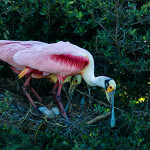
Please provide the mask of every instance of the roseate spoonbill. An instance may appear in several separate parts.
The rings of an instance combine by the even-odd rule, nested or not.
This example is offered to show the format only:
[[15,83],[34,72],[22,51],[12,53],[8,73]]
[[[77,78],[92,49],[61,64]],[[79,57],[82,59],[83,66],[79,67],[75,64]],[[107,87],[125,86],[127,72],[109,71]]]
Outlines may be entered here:
[[[73,93],[76,87],[82,82],[82,78],[81,75],[77,75],[73,76],[70,76],[65,79],[63,83],[64,84],[68,82],[70,83],[70,85],[68,93],[70,96],[74,94]],[[57,76],[52,74],[50,75],[48,75],[47,78],[48,78],[50,82],[56,83],[57,81]]]
[[[74,76],[70,76],[65,79],[63,83],[64,84],[68,82],[70,83],[69,91],[68,92],[69,96],[69,100],[65,108],[65,110],[66,112],[68,108],[72,98],[73,92],[74,92],[76,87],[82,82],[82,78],[81,75],[76,75]],[[50,75],[47,76],[47,77],[50,81],[51,82],[56,83],[57,81],[57,76],[52,74]]]
[[[116,86],[116,84],[114,80],[108,77],[102,76],[95,77],[94,74],[94,60],[91,54],[86,50],[68,42],[65,42],[61,41],[59,42],[50,44],[42,46],[43,47],[34,47],[27,51],[25,50],[20,51],[15,54],[13,58],[14,60],[17,64],[26,66],[26,67],[19,76],[20,78],[26,75],[26,74],[30,74],[34,72],[34,69],[38,70],[44,73],[42,74],[44,75],[49,74],[53,74],[57,76],[57,81],[53,88],[52,92],[56,100],[58,107],[60,111],[66,119],[68,119],[62,103],[61,100],[60,93],[61,95],[62,84],[65,79],[69,76],[76,75],[81,75],[87,84],[91,86],[99,86],[105,89],[106,93],[107,100],[111,103],[112,107],[111,124],[112,128],[115,124],[114,107],[114,97]],[[56,91],[57,88],[57,93]]]
[[[21,73],[21,71],[26,67],[23,65],[19,65],[15,63],[13,59],[13,55],[17,52],[25,49],[27,50],[32,47],[38,46],[38,47],[48,44],[46,43],[35,41],[16,41],[4,40],[0,40],[0,60],[1,60],[8,63],[13,71],[14,72],[17,74]],[[28,75],[28,77],[23,87],[23,90],[25,94],[33,106],[36,108],[36,106],[33,101],[30,95],[27,91],[26,87],[28,86],[34,94],[38,99],[40,101],[42,101],[41,97],[39,96],[35,90],[31,87],[29,83],[32,77],[33,78],[42,78],[46,77],[52,82],[56,83],[57,79],[58,78],[54,75],[52,75],[44,76],[41,71],[35,70],[33,74]],[[77,85],[81,83],[81,76],[76,77],[75,75],[73,78],[73,80],[71,80],[71,76],[69,76],[69,77],[65,79],[64,83],[70,82],[70,88],[70,89],[76,85],[74,84],[75,83],[71,83],[72,82],[76,79],[77,81],[76,86]]]

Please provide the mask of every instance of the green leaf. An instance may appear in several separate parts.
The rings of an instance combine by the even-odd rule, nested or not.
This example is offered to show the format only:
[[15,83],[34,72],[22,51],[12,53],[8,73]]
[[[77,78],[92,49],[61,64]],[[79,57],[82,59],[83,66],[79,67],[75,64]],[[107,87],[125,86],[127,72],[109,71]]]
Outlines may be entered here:
[[83,13],[80,11],[79,10],[79,14],[80,20],[83,16]]
[[38,12],[42,15],[46,15],[46,14],[42,12]]
[[10,1],[9,0],[5,0],[5,5],[7,5]]
[[135,28],[132,32],[132,35],[135,33],[136,29]]
[[150,59],[148,59],[147,61],[149,64],[150,60]]
[[75,3],[73,2],[75,1],[70,1],[69,3],[70,5]]
[[140,143],[144,141],[144,138],[143,138],[139,140]]
[[9,35],[10,35],[10,33],[7,29],[6,31],[6,34]]
[[5,39],[8,39],[6,32],[5,31],[3,35]]

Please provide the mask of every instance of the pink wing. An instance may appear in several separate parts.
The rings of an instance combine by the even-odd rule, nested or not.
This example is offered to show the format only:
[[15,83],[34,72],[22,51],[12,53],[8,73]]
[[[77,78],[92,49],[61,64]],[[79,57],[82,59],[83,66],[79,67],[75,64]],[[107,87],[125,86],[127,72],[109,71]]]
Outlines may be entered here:
[[13,56],[15,62],[20,65],[24,65],[32,68],[35,69],[42,71],[42,72],[51,73],[62,75],[66,75],[77,74],[86,67],[89,63],[89,52],[83,49],[68,42],[59,42],[57,43],[49,44],[45,46],[39,47],[34,47],[27,51],[25,50],[23,50],[15,54],[14,57]]
[[24,66],[21,66],[15,63],[13,59],[13,55],[17,52],[21,50],[28,49],[35,46],[36,47],[46,45],[47,43],[40,42],[36,41],[14,41],[4,40],[0,40],[0,60],[2,60],[15,67],[20,70],[24,69]]

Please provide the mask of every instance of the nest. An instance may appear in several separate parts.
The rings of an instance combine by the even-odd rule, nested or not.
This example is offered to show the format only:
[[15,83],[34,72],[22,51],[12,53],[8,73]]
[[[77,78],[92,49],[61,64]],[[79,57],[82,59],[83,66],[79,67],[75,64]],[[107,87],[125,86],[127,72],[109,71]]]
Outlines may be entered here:
[[[110,121],[110,119],[105,117],[110,116],[110,112],[101,112],[94,106],[96,102],[97,104],[98,105],[102,105],[108,108],[110,106],[93,98],[86,93],[79,91],[81,90],[77,90],[74,92],[76,92],[72,97],[72,99],[67,111],[67,116],[68,114],[69,121],[66,121],[66,120],[61,114],[52,118],[50,118],[44,115],[45,114],[40,114],[36,109],[32,107],[28,100],[24,95],[21,89],[22,88],[15,88],[17,90],[14,90],[16,82],[9,79],[6,80],[8,81],[4,81],[0,80],[6,85],[3,84],[2,88],[0,88],[0,119],[3,124],[12,124],[17,126],[18,127],[27,124],[28,128],[32,130],[37,130],[41,124],[46,124],[48,129],[52,129],[57,127],[61,127],[66,135],[75,130],[73,129],[82,131],[84,127],[99,126],[103,123],[109,125],[108,121]],[[54,99],[52,95],[50,94],[46,96],[42,96],[42,98],[44,102],[44,104],[43,104],[38,101],[37,102],[35,97],[33,97],[33,99],[35,103],[38,107],[43,106],[48,107],[46,108],[52,109],[53,107],[57,107]],[[67,87],[62,89],[62,98],[64,107],[68,104],[69,97],[67,93]],[[95,103],[91,103],[92,100]],[[107,119],[102,119],[105,118]]]

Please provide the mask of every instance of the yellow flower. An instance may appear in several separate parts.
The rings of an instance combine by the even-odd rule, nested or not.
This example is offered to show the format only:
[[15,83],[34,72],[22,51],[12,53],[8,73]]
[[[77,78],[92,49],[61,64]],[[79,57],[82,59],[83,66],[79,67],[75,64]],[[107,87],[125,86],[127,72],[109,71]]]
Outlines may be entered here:
[[141,98],[143,97],[139,98],[139,102],[144,102],[145,100],[145,98]]

